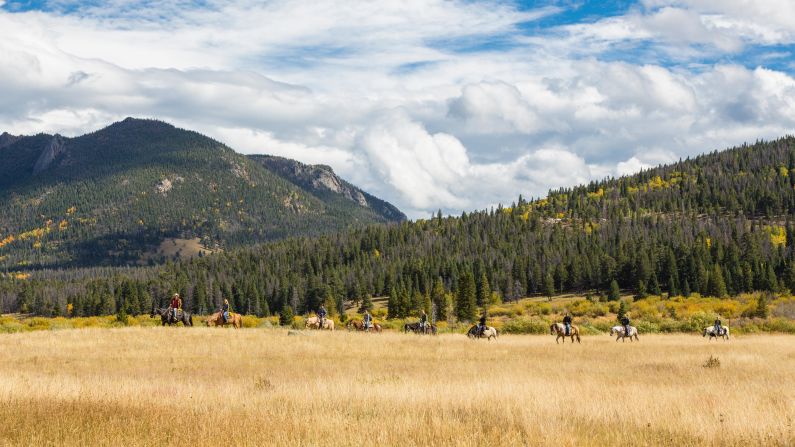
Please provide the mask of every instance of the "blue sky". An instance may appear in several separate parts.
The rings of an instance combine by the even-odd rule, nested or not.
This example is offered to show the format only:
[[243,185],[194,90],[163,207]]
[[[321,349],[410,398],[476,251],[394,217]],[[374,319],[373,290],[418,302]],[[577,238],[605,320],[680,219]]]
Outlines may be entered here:
[[548,189],[636,171],[646,167],[729,146],[792,133],[795,122],[795,64],[795,2],[788,0],[652,0],[507,2],[495,0],[386,0],[375,2],[214,0],[5,1],[0,0],[0,58],[0,129],[15,133],[56,132],[73,136],[130,116],[155,117],[214,136],[242,153],[270,153],[333,166],[344,177],[397,205],[414,217],[423,217],[440,208],[452,214],[510,202],[521,193],[526,197],[544,195]]

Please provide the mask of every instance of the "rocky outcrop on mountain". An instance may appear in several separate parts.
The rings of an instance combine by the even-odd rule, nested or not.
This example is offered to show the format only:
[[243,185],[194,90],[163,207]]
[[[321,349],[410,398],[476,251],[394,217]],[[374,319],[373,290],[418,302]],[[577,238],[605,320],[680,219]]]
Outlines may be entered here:
[[371,209],[390,221],[401,221],[406,220],[406,216],[394,206],[365,192],[336,175],[332,168],[326,165],[312,165],[281,157],[265,155],[252,155],[248,157],[300,187],[313,193],[339,196],[360,206]]
[[12,135],[6,132],[3,132],[0,136],[0,149],[9,146],[17,141],[23,137],[19,136]]
[[60,155],[65,152],[65,146],[63,138],[59,135],[54,135],[50,141],[44,149],[35,164],[33,170],[34,175],[38,174],[50,167],[55,159]]

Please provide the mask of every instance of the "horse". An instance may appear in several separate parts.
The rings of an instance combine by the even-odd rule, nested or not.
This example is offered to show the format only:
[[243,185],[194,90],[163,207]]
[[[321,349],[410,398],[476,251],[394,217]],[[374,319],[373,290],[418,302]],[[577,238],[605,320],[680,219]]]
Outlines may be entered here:
[[[365,327],[363,322],[359,320],[350,320],[346,326],[347,330],[365,331]],[[377,323],[372,323],[370,329],[378,333],[382,332],[382,327]]]
[[[305,328],[310,329],[320,329],[319,317],[315,316],[307,319],[305,323]],[[324,319],[324,326],[322,329],[334,331],[335,329],[334,321],[328,318]]]
[[720,337],[725,341],[729,339],[729,326],[721,326],[721,330],[719,334],[715,329],[715,326],[709,326],[704,328],[702,337],[706,337],[708,334],[710,342],[712,338],[716,339]]
[[637,328],[633,326],[630,326],[630,331],[629,335],[626,335],[624,326],[620,325],[619,326],[615,326],[611,328],[610,336],[617,335],[616,341],[621,339],[623,343],[625,338],[629,338],[631,342],[633,337],[634,337],[636,341],[639,341]]
[[208,316],[208,317],[205,323],[208,327],[217,326],[221,326],[232,325],[235,329],[242,328],[242,316],[233,312],[229,312],[229,319],[225,322],[223,318],[222,313],[219,311]]
[[467,335],[470,339],[481,338],[486,338],[490,341],[492,338],[497,339],[498,335],[498,332],[496,328],[489,326],[485,327],[482,333],[478,334],[478,326],[474,325],[468,330]]
[[171,310],[168,308],[153,308],[150,314],[150,318],[156,317],[154,316],[158,314],[161,318],[161,324],[162,326],[174,324],[181,322],[186,326],[193,326],[192,314],[187,312],[183,310],[178,310],[178,317],[176,321],[171,322]]
[[565,338],[570,335],[571,341],[573,344],[576,338],[577,343],[581,343],[580,338],[579,331],[578,327],[574,325],[570,325],[570,333],[567,335],[565,331],[565,325],[561,323],[553,323],[550,327],[550,331],[551,335],[556,335],[556,345],[560,338],[565,345]]
[[425,325],[425,329],[423,330],[419,322],[414,323],[408,323],[404,325],[404,333],[411,332],[419,334],[429,334],[436,335],[437,329],[435,325],[429,323]]

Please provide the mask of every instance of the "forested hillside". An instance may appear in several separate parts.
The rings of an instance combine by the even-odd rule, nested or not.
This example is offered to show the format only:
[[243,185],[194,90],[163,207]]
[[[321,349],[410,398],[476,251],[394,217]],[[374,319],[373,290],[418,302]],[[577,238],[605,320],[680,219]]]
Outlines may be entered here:
[[702,156],[629,176],[551,192],[547,198],[535,200],[520,199],[510,207],[392,225],[375,225],[312,238],[294,238],[149,269],[54,271],[36,273],[31,277],[8,275],[0,293],[3,310],[80,315],[107,314],[123,308],[130,313],[148,311],[153,301],[161,303],[172,290],[184,294],[187,306],[200,313],[216,308],[223,297],[232,297],[233,307],[241,312],[264,315],[287,307],[300,313],[314,308],[322,301],[339,310],[346,299],[367,303],[368,296],[389,296],[389,316],[402,317],[434,304],[439,318],[450,312],[464,320],[473,319],[480,305],[495,292],[506,301],[527,295],[585,291],[614,298],[617,287],[644,296],[648,294],[688,295],[694,292],[719,297],[756,290],[779,291],[795,289],[795,228],[789,219],[795,208],[795,139],[789,137]]
[[[128,118],[96,132],[75,138],[67,138],[42,134],[30,137],[14,137],[4,133],[0,141],[0,206],[4,211],[0,216],[0,267],[17,270],[45,267],[157,264],[165,260],[155,252],[159,244],[174,239],[198,239],[207,252],[298,235],[314,235],[364,224],[404,220],[405,216],[392,206],[377,199],[360,203],[330,191],[319,194],[205,136],[157,121]],[[341,182],[329,168],[326,177]],[[363,194],[352,185],[348,185],[351,191]]]

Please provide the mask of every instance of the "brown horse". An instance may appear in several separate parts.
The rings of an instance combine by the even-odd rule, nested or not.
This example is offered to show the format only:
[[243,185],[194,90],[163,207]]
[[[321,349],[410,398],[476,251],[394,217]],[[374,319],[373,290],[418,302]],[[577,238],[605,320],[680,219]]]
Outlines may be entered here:
[[[357,320],[350,320],[346,326],[347,330],[365,331],[364,325],[363,321]],[[373,323],[370,329],[378,333],[382,332],[382,327],[377,323]]]
[[550,332],[552,335],[556,335],[556,345],[559,339],[562,339],[565,345],[565,338],[570,335],[571,339],[571,342],[574,344],[575,338],[578,343],[581,343],[579,334],[579,330],[577,326],[571,325],[570,334],[566,336],[565,330],[565,326],[561,323],[555,323],[550,326]]
[[228,321],[224,322],[221,312],[216,312],[216,313],[209,315],[205,323],[208,327],[215,326],[221,326],[232,325],[235,329],[242,328],[242,315],[230,312]]

